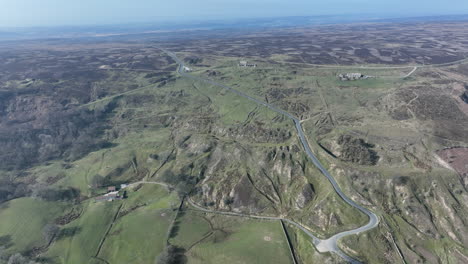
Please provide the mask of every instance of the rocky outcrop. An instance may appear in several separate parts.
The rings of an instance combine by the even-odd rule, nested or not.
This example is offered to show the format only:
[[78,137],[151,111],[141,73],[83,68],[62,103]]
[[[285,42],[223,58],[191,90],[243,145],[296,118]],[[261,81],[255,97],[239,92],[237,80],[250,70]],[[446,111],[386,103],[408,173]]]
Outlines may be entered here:
[[309,184],[304,185],[301,192],[298,195],[295,201],[297,208],[301,209],[305,208],[308,203],[314,199],[315,195],[315,190],[313,185],[308,183]]
[[461,98],[464,102],[468,104],[468,91],[465,91],[461,96]]

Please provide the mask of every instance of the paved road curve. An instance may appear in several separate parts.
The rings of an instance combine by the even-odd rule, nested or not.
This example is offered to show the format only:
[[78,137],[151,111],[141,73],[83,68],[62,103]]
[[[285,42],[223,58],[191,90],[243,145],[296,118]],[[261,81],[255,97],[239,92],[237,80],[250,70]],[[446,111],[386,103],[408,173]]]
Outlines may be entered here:
[[[348,204],[365,214],[369,217],[369,222],[364,226],[351,230],[339,233],[325,240],[318,239],[305,228],[299,224],[287,219],[276,217],[248,216],[254,218],[277,220],[283,220],[294,225],[304,231],[313,239],[313,243],[320,252],[332,252],[338,255],[347,261],[353,263],[359,263],[339,249],[337,243],[339,239],[347,236],[361,233],[374,228],[379,224],[379,219],[377,215],[369,210],[356,203],[344,194],[335,180],[323,166],[313,153],[307,141],[302,128],[300,120],[289,113],[272,105],[252,97],[242,92],[225,85],[215,82],[215,81],[191,75],[185,72],[184,67],[184,63],[173,53],[166,50],[160,49],[174,59],[179,66],[178,69],[178,73],[182,76],[186,78],[206,83],[226,89],[238,95],[248,99],[256,103],[264,106],[274,111],[291,119],[294,123],[301,142],[307,154],[314,164],[331,183],[336,193]],[[200,210],[208,212],[214,212],[196,205],[192,202],[190,202],[191,205]],[[223,212],[215,212],[229,215],[238,215],[242,216],[242,214]]]

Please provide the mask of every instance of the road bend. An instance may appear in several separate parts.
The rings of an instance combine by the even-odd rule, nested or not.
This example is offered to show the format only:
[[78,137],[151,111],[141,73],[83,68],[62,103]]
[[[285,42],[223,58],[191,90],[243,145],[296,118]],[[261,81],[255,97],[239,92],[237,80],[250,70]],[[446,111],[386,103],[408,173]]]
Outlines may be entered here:
[[355,235],[362,233],[377,227],[379,223],[379,219],[377,215],[368,209],[358,204],[344,194],[336,181],[324,167],[313,153],[306,139],[300,120],[289,113],[270,104],[257,99],[226,85],[214,81],[209,79],[191,75],[186,72],[184,63],[172,52],[158,48],[174,59],[179,66],[177,72],[185,78],[206,83],[226,89],[238,95],[265,107],[290,119],[294,122],[296,129],[302,145],[306,153],[313,163],[328,180],[339,197],[348,204],[368,216],[369,220],[367,224],[358,228],[338,233],[327,239],[319,239],[303,226],[291,220],[278,217],[267,217],[247,215],[229,212],[213,211],[202,207],[189,200],[191,205],[199,210],[207,212],[229,215],[234,215],[269,220],[282,220],[299,228],[312,238],[313,243],[319,252],[330,252],[334,253],[351,263],[361,263],[346,254],[338,247],[338,240],[346,236]]

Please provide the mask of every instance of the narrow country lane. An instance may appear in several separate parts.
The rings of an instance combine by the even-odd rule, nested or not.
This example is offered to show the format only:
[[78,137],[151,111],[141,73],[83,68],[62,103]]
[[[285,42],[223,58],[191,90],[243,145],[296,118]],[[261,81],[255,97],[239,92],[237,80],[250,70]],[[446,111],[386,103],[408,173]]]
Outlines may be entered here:
[[329,181],[332,185],[336,193],[348,204],[365,214],[369,217],[369,222],[365,225],[358,228],[338,233],[327,239],[319,239],[303,226],[291,220],[278,217],[267,217],[246,215],[227,212],[214,211],[207,209],[195,204],[189,199],[190,205],[202,211],[221,214],[243,216],[252,218],[272,220],[283,220],[299,228],[312,238],[314,244],[319,252],[331,252],[336,254],[351,263],[361,263],[345,254],[338,246],[338,240],[344,237],[361,233],[377,227],[379,223],[379,219],[376,214],[356,203],[344,194],[336,181],[323,166],[313,153],[306,139],[300,120],[289,113],[272,105],[252,97],[231,87],[216,82],[212,80],[191,75],[185,72],[184,68],[184,64],[174,53],[161,48],[158,48],[174,59],[179,66],[177,71],[182,76],[189,79],[206,83],[226,89],[240,96],[271,109],[271,110],[287,117],[293,121],[302,145],[306,153],[313,163]]

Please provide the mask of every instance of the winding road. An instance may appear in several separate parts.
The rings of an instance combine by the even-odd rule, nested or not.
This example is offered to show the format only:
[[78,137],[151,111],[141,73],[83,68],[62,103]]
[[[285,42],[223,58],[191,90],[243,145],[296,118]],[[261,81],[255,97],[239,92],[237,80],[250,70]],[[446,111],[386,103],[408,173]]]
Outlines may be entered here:
[[312,238],[313,243],[319,252],[330,252],[334,253],[351,263],[361,263],[346,254],[338,247],[338,240],[344,237],[361,233],[374,228],[379,225],[379,219],[376,214],[358,204],[344,194],[336,181],[324,167],[313,153],[306,139],[300,120],[289,113],[270,104],[259,100],[233,88],[216,82],[212,80],[191,75],[186,72],[184,63],[172,52],[158,48],[174,59],[179,66],[177,71],[182,76],[186,78],[206,83],[226,89],[236,94],[263,106],[267,107],[273,111],[285,116],[293,121],[302,144],[306,153],[313,163],[329,181],[332,185],[336,193],[348,204],[365,214],[369,217],[369,222],[365,225],[358,228],[339,233],[327,239],[320,239],[315,236],[305,227],[291,220],[278,217],[257,216],[238,214],[239,213],[214,211],[207,209],[195,204],[189,198],[189,203],[194,207],[202,211],[227,215],[244,216],[260,219],[271,220],[283,220],[299,228]]

